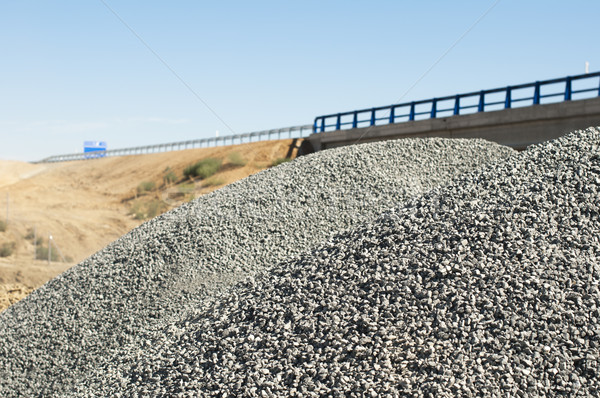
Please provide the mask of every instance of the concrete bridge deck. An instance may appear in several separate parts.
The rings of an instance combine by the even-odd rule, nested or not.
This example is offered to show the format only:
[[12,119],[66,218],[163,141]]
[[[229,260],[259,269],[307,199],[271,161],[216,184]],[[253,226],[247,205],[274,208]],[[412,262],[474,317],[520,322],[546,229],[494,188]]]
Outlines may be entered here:
[[412,137],[478,138],[486,139],[518,149],[523,149],[529,145],[557,138],[568,132],[593,126],[600,126],[600,97],[590,99],[578,100],[469,114],[444,117],[367,127],[323,132],[312,134],[307,138],[315,151],[330,148],[358,143]]

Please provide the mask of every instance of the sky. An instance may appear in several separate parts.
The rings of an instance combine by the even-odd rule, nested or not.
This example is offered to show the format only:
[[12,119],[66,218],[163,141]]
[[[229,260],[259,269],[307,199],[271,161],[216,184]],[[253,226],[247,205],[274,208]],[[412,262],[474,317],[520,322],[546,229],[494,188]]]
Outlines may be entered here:
[[82,152],[84,140],[106,140],[109,149],[178,141],[247,132],[313,123],[315,116],[585,73],[585,62],[589,62],[591,72],[600,71],[600,45],[597,18],[600,13],[600,1],[592,0],[377,1],[328,0],[278,1],[174,1],[60,0],[56,1],[0,0],[0,160],[35,161],[53,155]]

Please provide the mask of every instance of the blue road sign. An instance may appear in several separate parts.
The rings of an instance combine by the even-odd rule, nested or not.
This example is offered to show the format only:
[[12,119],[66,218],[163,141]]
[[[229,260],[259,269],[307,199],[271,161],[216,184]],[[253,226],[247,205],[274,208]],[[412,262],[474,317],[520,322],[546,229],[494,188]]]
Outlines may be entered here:
[[106,156],[106,150],[107,146],[106,142],[102,141],[84,141],[84,151],[86,158],[97,158]]

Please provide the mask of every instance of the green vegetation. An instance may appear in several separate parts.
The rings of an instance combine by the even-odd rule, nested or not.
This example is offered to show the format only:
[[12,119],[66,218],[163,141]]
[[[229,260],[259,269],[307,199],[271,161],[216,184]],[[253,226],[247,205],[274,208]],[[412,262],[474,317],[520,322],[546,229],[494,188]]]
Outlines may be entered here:
[[181,201],[187,200],[187,197],[191,195],[192,197],[195,190],[195,185],[192,183],[182,183],[172,188],[167,190],[163,196],[167,200],[183,200]]
[[185,168],[183,174],[185,178],[194,179],[192,178],[198,177],[202,179],[205,179],[215,174],[220,168],[222,163],[222,159],[212,158],[207,158]]
[[280,165],[280,164],[288,162],[292,160],[291,158],[277,158],[271,163],[270,167],[274,167]]
[[163,181],[164,185],[168,186],[176,182],[177,181],[177,177],[170,167],[168,167],[164,170]]
[[145,214],[142,203],[138,201],[137,201],[132,204],[132,205],[130,209],[129,214],[133,216],[133,218],[137,220],[141,220],[145,219]]
[[4,221],[0,220],[0,232],[2,232],[6,231],[7,227],[7,223]]
[[166,211],[168,207],[166,203],[161,200],[155,200],[151,201],[146,204],[146,208],[147,212],[146,213],[148,218],[153,218],[161,214],[165,211]]
[[239,152],[233,152],[229,154],[228,158],[229,164],[230,164],[235,167],[242,167],[246,165],[247,161],[243,158]]
[[131,207],[129,214],[133,216],[137,220],[144,220],[156,217],[163,212],[168,208],[167,204],[161,200],[156,199],[148,201],[143,201],[139,200],[134,202]]
[[6,242],[0,245],[0,257],[7,257],[13,254],[15,247],[15,243],[13,242]]
[[156,184],[154,182],[150,181],[144,181],[139,184],[137,188],[137,193],[140,194],[141,194],[152,191],[156,188]]
[[204,180],[202,185],[205,187],[217,186],[225,184],[225,180],[223,178],[219,178],[219,177],[214,176],[205,180]]
[[[30,228],[24,238],[29,241],[33,244],[38,245],[40,245],[43,241],[42,237],[37,236],[36,238],[35,233],[33,228]],[[34,240],[35,237],[35,242]]]
[[177,186],[178,191],[182,193],[183,194],[188,194],[192,193],[195,189],[195,188],[194,184],[190,183],[184,183]]
[[[36,259],[41,260],[46,260],[48,259],[49,251],[48,247],[40,245],[36,247]],[[50,254],[51,257],[51,261],[59,261],[59,256],[57,252],[57,250],[52,250]]]

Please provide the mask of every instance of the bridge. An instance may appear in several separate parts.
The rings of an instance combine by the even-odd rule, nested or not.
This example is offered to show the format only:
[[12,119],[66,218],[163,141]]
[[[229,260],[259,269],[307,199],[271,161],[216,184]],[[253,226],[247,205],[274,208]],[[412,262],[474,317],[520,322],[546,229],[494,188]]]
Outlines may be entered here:
[[319,150],[362,142],[414,137],[482,138],[521,150],[529,145],[556,138],[570,131],[600,124],[600,72],[592,73],[455,95],[326,115],[315,117],[312,134],[308,139],[314,149]]
[[600,126],[600,72],[586,74],[454,95],[424,100],[318,116],[312,124],[217,137],[109,150],[100,152],[76,153],[48,157],[37,163],[82,160],[98,157],[144,154],[285,138],[305,138],[299,153],[307,153],[329,148],[365,142],[414,137],[481,138],[522,150],[529,145],[560,137],[567,132],[592,126]]

